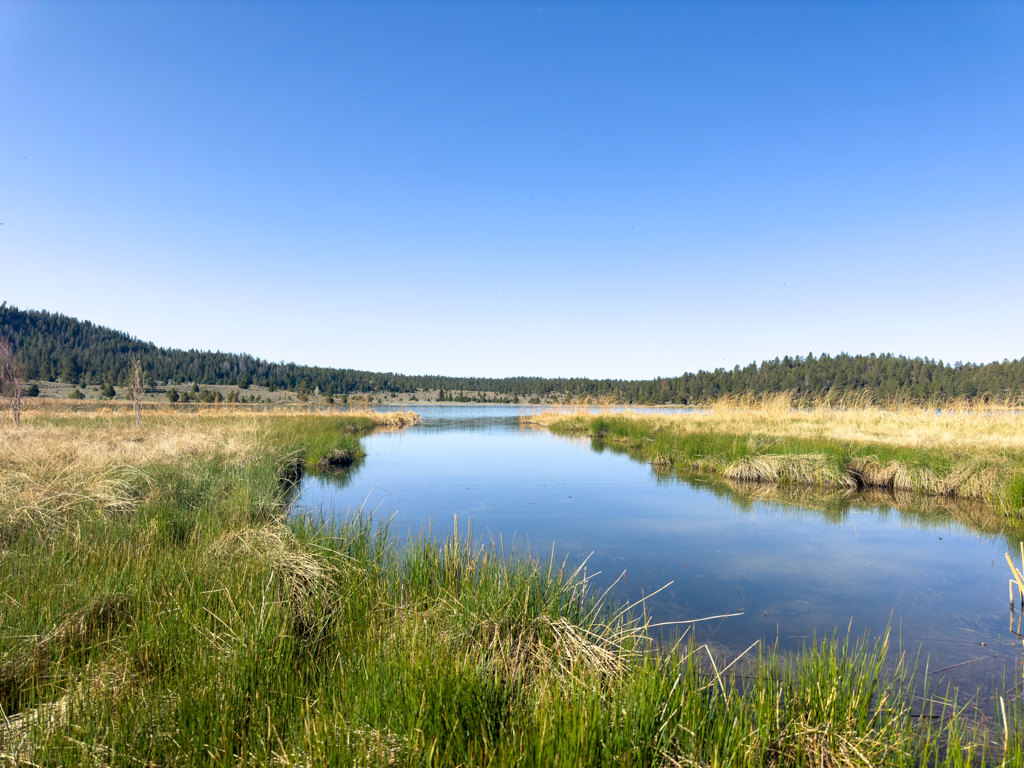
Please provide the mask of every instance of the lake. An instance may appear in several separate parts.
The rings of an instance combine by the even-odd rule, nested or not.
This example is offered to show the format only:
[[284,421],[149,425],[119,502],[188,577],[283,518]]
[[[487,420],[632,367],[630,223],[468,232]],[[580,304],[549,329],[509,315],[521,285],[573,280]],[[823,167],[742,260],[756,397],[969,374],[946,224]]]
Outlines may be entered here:
[[[835,630],[876,637],[891,622],[897,645],[930,665],[929,687],[949,681],[971,694],[981,689],[984,699],[1005,675],[1020,677],[1021,641],[1008,632],[1010,620],[1006,552],[1020,553],[1020,538],[961,521],[945,513],[905,514],[878,502],[860,503],[857,497],[808,506],[755,499],[708,480],[657,474],[649,465],[582,438],[567,438],[519,426],[520,408],[504,406],[426,406],[415,408],[422,423],[400,432],[378,432],[364,439],[367,459],[340,477],[304,477],[294,507],[327,517],[364,505],[391,521],[391,532],[402,540],[428,526],[439,537],[472,525],[474,538],[524,550],[576,564],[588,557],[586,570],[601,591],[625,573],[611,594],[619,600],[635,601],[671,584],[644,603],[651,623],[686,621],[729,613],[730,617],[692,624],[695,637],[723,657],[733,657],[759,638],[793,651],[809,639]],[[652,632],[667,638],[682,627],[667,625]]]

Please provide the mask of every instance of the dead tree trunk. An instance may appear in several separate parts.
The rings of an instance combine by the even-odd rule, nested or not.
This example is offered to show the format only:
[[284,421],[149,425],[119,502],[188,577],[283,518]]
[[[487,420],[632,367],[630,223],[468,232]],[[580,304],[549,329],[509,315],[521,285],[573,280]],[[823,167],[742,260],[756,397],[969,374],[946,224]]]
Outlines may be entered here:
[[7,401],[10,406],[15,427],[20,426],[21,404],[23,392],[22,383],[22,367],[16,358],[14,346],[8,338],[0,338],[0,393]]
[[146,387],[146,378],[142,371],[140,361],[136,358],[133,362],[133,377],[131,387],[131,392],[132,402],[135,418],[136,427],[140,430],[142,425],[141,412],[141,403]]

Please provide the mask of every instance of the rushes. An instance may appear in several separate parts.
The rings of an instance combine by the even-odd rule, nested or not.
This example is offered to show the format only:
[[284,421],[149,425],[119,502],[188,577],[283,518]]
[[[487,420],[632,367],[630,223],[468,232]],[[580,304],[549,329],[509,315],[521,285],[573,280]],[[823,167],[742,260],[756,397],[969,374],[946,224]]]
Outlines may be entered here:
[[102,425],[93,420],[74,426],[27,419],[21,430],[0,430],[0,535],[32,524],[42,531],[57,531],[75,516],[96,513],[122,515],[132,511],[147,482],[145,468],[161,463],[188,460],[217,453],[241,460],[256,449],[255,432],[248,424],[221,425],[221,429],[203,429],[201,425],[185,420],[175,423],[151,424],[142,432],[120,425]]
[[323,610],[338,587],[335,577],[338,566],[315,556],[312,552],[300,545],[291,529],[279,520],[256,527],[247,527],[231,531],[218,538],[210,548],[210,557],[217,559],[225,558],[239,562],[262,561],[276,577],[279,602],[287,607],[293,633],[298,637],[308,640],[322,633],[325,623],[329,618],[329,613]]
[[0,705],[6,711],[17,711],[21,694],[31,685],[38,684],[43,676],[47,674],[50,663],[69,651],[97,641],[131,618],[132,606],[129,596],[115,593],[95,600],[91,605],[72,614],[61,621],[43,637],[14,653],[0,667]]
[[371,410],[353,410],[345,414],[352,417],[369,418],[376,427],[392,429],[408,427],[418,422],[420,418],[415,412],[405,411],[391,411],[383,412]]
[[609,403],[593,404],[585,402],[535,413],[524,412],[519,419],[525,424],[549,426],[557,422],[567,428],[584,429],[593,418],[615,417],[648,427],[672,427],[681,432],[712,431],[735,435],[756,436],[766,444],[783,439],[824,440],[943,451],[959,456],[1008,451],[1024,451],[1024,409],[1010,404],[986,404],[970,402],[952,402],[941,405],[922,405],[896,401],[882,407],[853,397],[796,401],[787,393],[762,397],[725,397],[685,413],[665,413],[653,409],[639,410],[617,408]]
[[353,458],[361,456],[357,435],[376,428],[402,428],[418,421],[416,413],[355,412],[341,416],[334,414],[283,413],[261,414],[236,410],[195,414],[165,410],[149,417],[142,431],[110,409],[83,414],[46,409],[27,411],[21,429],[0,429],[0,548],[5,537],[27,525],[36,525],[39,530],[56,530],[77,515],[91,514],[128,515],[159,481],[155,468],[173,464],[194,464],[216,456],[239,468],[264,451],[266,443],[288,441],[295,450],[311,441],[337,446],[335,453]]
[[[708,765],[958,765],[988,757],[983,740],[971,745],[962,717],[915,721],[907,705],[912,687],[903,669],[882,675],[887,645],[844,644],[831,637],[793,658],[765,650],[755,665],[708,666],[686,640],[655,653],[641,605],[615,607],[607,594],[596,594],[583,568],[477,543],[471,530],[439,540],[422,531],[401,547],[386,525],[359,510],[332,524],[286,517],[280,469],[343,449],[357,456],[364,417],[261,417],[149,415],[141,432],[103,416],[29,418],[15,440],[5,431],[4,475],[19,475],[0,502],[7,517],[27,492],[40,510],[0,551],[0,595],[5,631],[0,637],[2,705],[0,763],[14,765],[411,765],[451,766]],[[73,504],[65,501],[71,478],[52,479],[61,466],[73,466],[86,479]],[[122,481],[124,507],[110,507],[96,478]],[[1006,739],[1018,755],[1016,726]]]
[[521,424],[547,427],[563,435],[586,434],[597,440],[625,445],[662,470],[673,468],[713,473],[733,481],[806,485],[824,488],[875,489],[987,501],[1018,518],[1024,511],[1024,415],[1019,408],[977,403],[947,403],[942,410],[898,402],[885,409],[855,398],[795,402],[789,394],[765,397],[728,397],[700,409],[681,414],[588,407],[521,415]]
[[804,485],[818,485],[857,488],[858,484],[854,477],[838,468],[827,456],[811,454],[803,455],[756,455],[736,460],[726,465],[722,471],[723,476],[731,480],[760,483],[786,482]]
[[609,610],[590,590],[583,563],[571,569],[565,564],[543,563],[521,553],[505,554],[489,546],[474,543],[471,529],[462,540],[455,534],[441,542],[422,537],[414,539],[400,557],[389,547],[387,570],[391,572],[387,589],[394,595],[396,621],[415,632],[430,628],[447,652],[462,655],[470,651],[485,668],[507,683],[570,686],[586,676],[619,674],[647,642],[646,627],[628,612]]
[[122,462],[111,451],[86,449],[66,443],[55,435],[42,435],[30,426],[14,434],[0,432],[0,525],[7,530],[35,522],[47,530],[61,524],[77,511],[100,509],[115,513],[124,512],[132,506],[131,478],[133,467]]

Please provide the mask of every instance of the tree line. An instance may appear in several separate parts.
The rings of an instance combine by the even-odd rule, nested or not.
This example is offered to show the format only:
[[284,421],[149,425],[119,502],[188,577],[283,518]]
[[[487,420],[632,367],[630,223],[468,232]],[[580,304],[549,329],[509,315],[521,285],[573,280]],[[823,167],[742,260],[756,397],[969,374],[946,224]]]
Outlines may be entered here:
[[124,333],[56,313],[21,309],[0,304],[0,338],[10,338],[26,380],[127,386],[133,378],[133,360],[138,360],[148,381],[165,385],[232,385],[246,390],[251,384],[303,393],[319,390],[326,395],[413,392],[421,390],[444,390],[450,398],[452,392],[492,392],[507,399],[545,396],[609,398],[635,404],[702,402],[726,395],[761,394],[790,391],[805,395],[863,393],[878,399],[900,398],[927,399],[968,397],[1019,398],[1024,390],[1024,358],[984,364],[956,362],[889,354],[788,356],[749,365],[650,380],[527,377],[493,378],[395,374],[272,362],[246,354],[162,348]]

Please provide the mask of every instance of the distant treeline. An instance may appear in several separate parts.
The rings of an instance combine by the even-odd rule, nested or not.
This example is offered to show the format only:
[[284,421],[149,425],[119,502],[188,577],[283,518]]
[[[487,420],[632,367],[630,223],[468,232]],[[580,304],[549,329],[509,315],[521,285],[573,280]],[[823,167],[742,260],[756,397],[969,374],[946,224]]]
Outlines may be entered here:
[[809,395],[832,393],[867,393],[882,400],[897,397],[923,399],[990,396],[1002,399],[1020,397],[1024,383],[1024,359],[983,364],[964,363],[890,355],[788,356],[746,366],[684,374],[676,377],[629,381],[606,379],[519,377],[501,379],[428,375],[416,376],[270,362],[249,355],[206,351],[165,349],[93,323],[43,311],[23,311],[5,304],[0,305],[0,334],[13,339],[27,379],[122,386],[127,383],[134,357],[139,359],[150,381],[165,384],[235,385],[244,389],[253,384],[301,392],[319,390],[325,394],[412,392],[419,390],[485,391],[511,397],[545,396],[610,397],[629,403],[683,403],[705,401],[725,395],[760,394],[788,391]]

